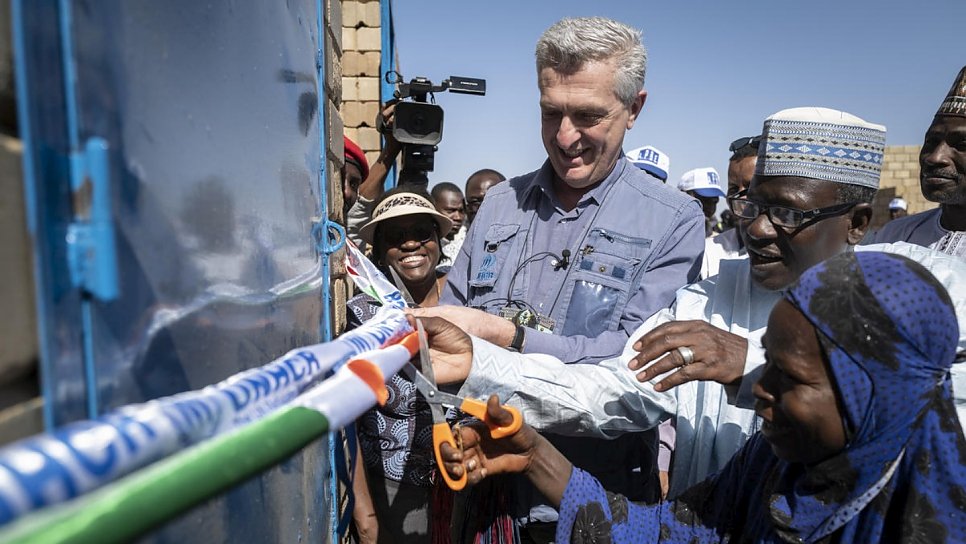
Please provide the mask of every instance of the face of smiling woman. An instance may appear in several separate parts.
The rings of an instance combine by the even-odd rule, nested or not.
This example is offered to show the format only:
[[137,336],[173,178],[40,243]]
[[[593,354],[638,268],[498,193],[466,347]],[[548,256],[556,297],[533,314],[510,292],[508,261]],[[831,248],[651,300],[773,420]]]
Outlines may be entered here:
[[436,281],[435,269],[440,259],[440,250],[437,224],[431,216],[422,214],[413,214],[390,219],[379,225],[375,238],[376,255],[382,255],[381,261],[386,265],[392,267],[399,275],[410,291],[430,285]]
[[762,434],[770,444],[775,455],[784,461],[812,464],[828,458],[843,449],[846,443],[843,421],[837,396],[830,374],[827,359],[820,346],[815,328],[794,306],[782,299],[772,311],[763,343],[766,349],[766,364],[763,374],[753,390],[756,397],[756,411],[763,420]]

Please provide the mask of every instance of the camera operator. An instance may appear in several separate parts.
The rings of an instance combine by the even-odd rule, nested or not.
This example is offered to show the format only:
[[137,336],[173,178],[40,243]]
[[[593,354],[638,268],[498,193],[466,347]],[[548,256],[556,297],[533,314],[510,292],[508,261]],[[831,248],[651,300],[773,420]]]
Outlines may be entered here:
[[[368,173],[358,187],[356,199],[346,213],[347,236],[361,249],[365,250],[366,244],[359,234],[360,229],[368,222],[371,216],[373,204],[384,192],[385,181],[401,150],[401,146],[393,136],[391,130],[379,130],[385,136],[385,143],[377,159],[368,169]],[[395,101],[390,101],[385,104],[376,121],[377,127],[392,127],[395,107]]]
[[[439,315],[466,331],[498,345],[527,353],[544,353],[572,363],[595,363],[620,353],[629,336],[646,318],[672,303],[676,290],[697,279],[704,242],[704,217],[697,202],[630,164],[621,151],[625,133],[633,126],[648,96],[643,88],[646,58],[640,31],[613,20],[595,17],[560,20],[539,39],[536,51],[543,142],[548,156],[540,169],[492,187],[471,226],[465,242],[448,277],[441,307],[413,311],[418,315]],[[630,493],[637,500],[659,497],[654,461],[643,450],[657,447],[652,431],[648,439],[630,434],[605,444],[587,439],[554,439],[572,462],[599,477],[610,492]],[[541,543],[552,537],[557,512],[546,506],[518,512],[528,538]]]

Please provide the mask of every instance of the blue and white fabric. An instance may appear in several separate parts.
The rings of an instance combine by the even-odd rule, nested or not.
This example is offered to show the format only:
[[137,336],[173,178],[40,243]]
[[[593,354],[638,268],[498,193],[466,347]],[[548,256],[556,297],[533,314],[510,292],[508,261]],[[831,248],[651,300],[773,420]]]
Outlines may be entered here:
[[785,297],[815,326],[827,358],[850,440],[841,452],[810,466],[778,460],[760,434],[752,438],[722,471],[690,489],[676,499],[659,505],[639,507],[605,491],[584,472],[574,469],[562,501],[557,536],[559,542],[858,542],[960,542],[966,531],[966,443],[953,406],[950,370],[955,360],[959,331],[954,305],[940,283],[921,266],[903,257],[875,252],[848,252],[809,269]]
[[758,176],[795,176],[877,188],[884,154],[886,131],[885,126],[869,123],[848,113],[826,108],[807,107],[782,110],[766,119],[755,172]]

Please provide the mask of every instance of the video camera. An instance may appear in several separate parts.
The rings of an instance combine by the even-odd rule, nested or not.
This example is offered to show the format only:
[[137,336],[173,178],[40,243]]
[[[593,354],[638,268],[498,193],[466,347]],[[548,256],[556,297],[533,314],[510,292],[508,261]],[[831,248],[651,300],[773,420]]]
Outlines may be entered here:
[[433,171],[436,146],[442,140],[443,122],[443,109],[435,103],[434,93],[447,91],[464,94],[485,95],[486,82],[482,79],[454,76],[442,81],[440,85],[435,85],[427,77],[417,77],[404,84],[402,75],[398,72],[392,71],[385,74],[386,82],[397,86],[394,96],[401,101],[396,104],[392,135],[402,146],[402,166],[399,177],[399,184],[428,185],[427,172]]

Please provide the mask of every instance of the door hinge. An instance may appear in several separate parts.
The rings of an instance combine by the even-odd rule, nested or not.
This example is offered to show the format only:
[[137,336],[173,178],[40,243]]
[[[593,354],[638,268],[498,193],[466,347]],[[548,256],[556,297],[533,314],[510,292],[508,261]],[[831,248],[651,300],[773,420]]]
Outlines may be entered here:
[[67,229],[67,254],[71,283],[101,301],[112,301],[118,297],[118,279],[116,249],[112,214],[107,142],[102,138],[94,137],[87,140],[84,150],[72,152],[70,158],[70,176],[74,218]]

